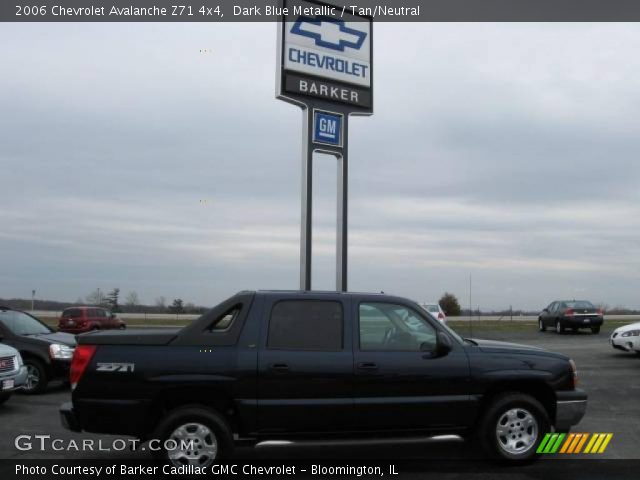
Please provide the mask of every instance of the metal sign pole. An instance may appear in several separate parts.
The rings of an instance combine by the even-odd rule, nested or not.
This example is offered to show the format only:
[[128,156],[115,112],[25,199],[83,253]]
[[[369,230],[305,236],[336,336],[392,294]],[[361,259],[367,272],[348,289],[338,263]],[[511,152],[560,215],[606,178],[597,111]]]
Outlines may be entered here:
[[[336,290],[347,291],[348,223],[348,119],[350,115],[372,115],[373,108],[373,18],[343,11],[321,0],[281,0],[283,14],[278,26],[278,39],[276,81],[276,97],[301,107],[303,112],[301,196],[300,281],[300,290],[311,291],[312,277],[312,219],[313,155],[316,151],[336,156],[337,163]],[[297,11],[312,12],[302,14]]]
[[338,168],[337,175],[337,224],[336,231],[337,235],[336,256],[336,290],[347,292],[348,230],[348,115],[345,115],[343,122],[344,133],[343,148],[340,155],[336,155]]
[[301,204],[300,269],[300,290],[311,290],[312,235],[312,203],[313,181],[313,153],[314,149],[311,140],[313,124],[313,110],[310,108],[303,108],[303,130],[302,153]]

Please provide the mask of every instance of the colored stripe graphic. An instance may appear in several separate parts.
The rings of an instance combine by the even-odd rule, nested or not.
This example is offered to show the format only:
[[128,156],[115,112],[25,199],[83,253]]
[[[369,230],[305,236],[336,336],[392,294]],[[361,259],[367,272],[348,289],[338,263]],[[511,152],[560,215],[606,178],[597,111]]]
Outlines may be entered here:
[[568,449],[567,453],[571,454],[580,452],[580,449],[578,448],[580,444],[584,442],[588,436],[588,434],[578,433],[577,433],[572,443]]
[[550,452],[551,453],[556,453],[566,435],[565,433],[561,433],[558,437]]
[[547,432],[538,447],[536,451],[537,454],[543,453],[543,451],[552,434],[548,433]]
[[613,434],[612,433],[608,433],[598,452],[599,453],[603,453],[611,440],[613,436]]
[[580,453],[589,435],[585,433],[586,434],[581,434],[582,436],[582,438],[576,447],[576,449],[575,453]]
[[552,434],[543,452],[544,453],[546,454],[551,452],[551,450],[558,436],[558,434]]
[[[573,433],[569,434],[561,433],[546,433],[536,451],[539,454],[578,454],[580,453],[599,454],[603,453],[606,449],[613,436],[613,433],[596,433],[592,434],[586,433]],[[586,442],[586,449],[582,450]]]
[[599,434],[593,434],[586,447],[584,453],[590,453],[593,446],[597,440],[599,436]]
[[567,450],[569,446],[574,439],[576,435],[577,434],[571,433],[567,438],[561,449],[559,453],[563,454],[566,453]]

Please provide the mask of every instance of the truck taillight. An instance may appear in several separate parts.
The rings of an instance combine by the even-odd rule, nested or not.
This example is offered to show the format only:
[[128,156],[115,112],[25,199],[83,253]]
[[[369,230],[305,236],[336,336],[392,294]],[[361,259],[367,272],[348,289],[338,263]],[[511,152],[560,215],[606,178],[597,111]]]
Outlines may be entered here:
[[444,319],[444,315],[442,313],[438,313],[438,318],[439,320],[443,320]]
[[572,379],[573,389],[577,388],[578,382],[578,375],[577,368],[575,362],[571,359],[570,358],[569,362],[572,373]]
[[601,316],[604,316],[604,310],[600,308],[600,309],[597,310],[597,314]]
[[70,368],[70,378],[71,388],[74,389],[79,381],[90,362],[97,348],[95,345],[78,345],[75,349]]
[[568,309],[566,309],[564,313],[565,316],[574,316],[574,310],[570,308]]

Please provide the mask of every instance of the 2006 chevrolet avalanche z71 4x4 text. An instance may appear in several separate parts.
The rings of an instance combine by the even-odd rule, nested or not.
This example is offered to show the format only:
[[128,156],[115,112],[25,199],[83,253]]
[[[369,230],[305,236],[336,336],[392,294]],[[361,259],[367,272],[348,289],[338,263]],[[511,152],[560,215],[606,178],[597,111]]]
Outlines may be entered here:
[[462,338],[414,302],[390,295],[325,292],[241,291],[180,330],[97,332],[80,335],[71,366],[72,402],[61,406],[62,423],[71,430],[134,436],[177,448],[159,453],[166,462],[203,466],[231,454],[235,442],[275,439],[312,438],[440,434],[477,435],[491,456],[511,460],[529,460],[535,457],[538,444],[549,430],[566,431],[583,418],[588,396],[576,387],[576,364],[563,355],[524,345]]

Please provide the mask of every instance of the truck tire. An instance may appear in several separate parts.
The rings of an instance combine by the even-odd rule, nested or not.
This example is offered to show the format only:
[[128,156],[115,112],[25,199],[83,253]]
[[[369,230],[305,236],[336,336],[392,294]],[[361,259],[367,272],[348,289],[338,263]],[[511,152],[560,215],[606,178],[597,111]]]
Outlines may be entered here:
[[510,392],[494,397],[486,410],[480,422],[478,434],[485,452],[493,459],[512,462],[527,462],[536,459],[536,450],[542,438],[551,431],[549,418],[545,409],[536,399],[529,395],[516,392]]
[[49,380],[48,378],[47,371],[42,361],[35,358],[28,357],[24,359],[24,364],[27,369],[27,378],[23,386],[23,392],[27,394],[37,394],[42,392],[45,390]]
[[10,398],[12,394],[11,392],[7,392],[3,393],[0,393],[0,405],[1,405],[7,401]]
[[[165,463],[176,466],[185,465],[191,465],[206,467],[216,461],[230,456],[233,450],[233,437],[231,431],[223,417],[213,410],[204,406],[190,405],[178,408],[168,413],[159,423],[152,438],[160,440],[158,446],[162,448],[155,451],[156,458]],[[165,441],[173,440],[177,446],[172,450],[168,450]]]
[[592,334],[599,334],[600,330],[600,327],[598,326],[594,327],[592,327],[591,330]]

